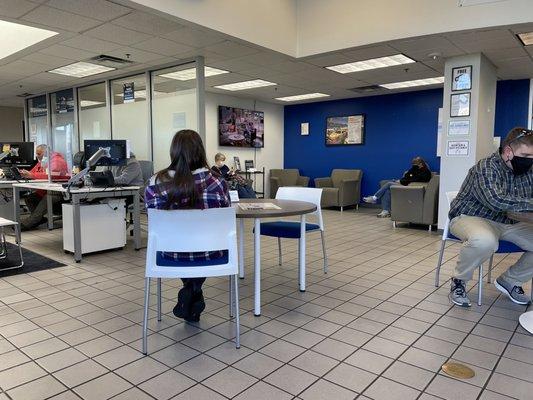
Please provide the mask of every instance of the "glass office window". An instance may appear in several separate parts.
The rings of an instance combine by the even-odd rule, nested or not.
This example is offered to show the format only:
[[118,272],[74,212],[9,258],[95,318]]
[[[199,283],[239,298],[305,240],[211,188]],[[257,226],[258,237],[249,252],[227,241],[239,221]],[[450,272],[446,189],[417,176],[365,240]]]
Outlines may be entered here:
[[106,88],[106,84],[104,82],[79,88],[78,89],[78,113],[80,140],[80,149],[83,149],[83,143],[85,139],[111,139],[111,131],[109,110],[107,106]]
[[197,112],[197,94],[196,89],[197,83],[194,63],[187,64],[152,72],[152,128],[154,145],[153,152],[154,167],[156,171],[168,166],[170,161],[169,152],[170,145],[173,135],[181,129],[190,129],[197,130],[198,119]]
[[48,144],[48,111],[47,107],[46,96],[42,95],[27,100],[28,126],[28,139],[36,145],[43,144]]
[[67,89],[50,94],[50,99],[51,117],[52,122],[51,149],[62,154],[67,162],[69,171],[72,171],[72,162],[74,154],[79,151],[78,142],[78,138],[75,119],[73,89]]
[[147,86],[145,74],[138,75],[111,81],[112,109],[112,138],[121,140],[125,139],[130,141],[130,146],[132,151],[136,156],[138,160],[151,160],[151,142],[148,130],[148,105],[146,99],[146,88]]

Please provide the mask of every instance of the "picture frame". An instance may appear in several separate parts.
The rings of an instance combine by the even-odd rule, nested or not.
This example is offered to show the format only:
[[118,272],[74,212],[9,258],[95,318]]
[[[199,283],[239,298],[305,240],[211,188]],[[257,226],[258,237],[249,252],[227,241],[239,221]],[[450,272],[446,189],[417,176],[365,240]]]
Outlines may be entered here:
[[466,93],[451,94],[450,103],[450,117],[466,117],[470,116],[471,94],[468,92]]
[[352,114],[354,115],[336,116],[331,116],[326,118],[325,143],[326,146],[339,146],[362,145],[364,144],[365,132],[365,114]]
[[452,84],[451,91],[463,91],[472,89],[472,65],[465,66],[452,68]]

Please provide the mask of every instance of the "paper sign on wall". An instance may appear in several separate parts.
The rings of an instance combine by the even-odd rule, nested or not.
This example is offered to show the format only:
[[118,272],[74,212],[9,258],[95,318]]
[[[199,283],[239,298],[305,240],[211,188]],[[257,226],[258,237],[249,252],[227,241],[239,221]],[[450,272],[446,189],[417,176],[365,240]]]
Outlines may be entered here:
[[309,135],[309,123],[307,122],[303,123],[301,123],[301,135]]
[[447,155],[452,157],[455,156],[468,156],[469,152],[469,142],[470,141],[467,140],[463,141],[448,141],[447,144]]
[[437,141],[437,157],[441,157],[442,151],[442,140],[443,120],[443,108],[439,108],[438,111],[438,120]]
[[131,83],[124,83],[123,86],[123,102],[126,103],[131,103],[135,101],[134,94],[134,82],[129,82]]
[[451,120],[449,121],[448,130],[448,135],[469,135],[470,133],[470,120]]

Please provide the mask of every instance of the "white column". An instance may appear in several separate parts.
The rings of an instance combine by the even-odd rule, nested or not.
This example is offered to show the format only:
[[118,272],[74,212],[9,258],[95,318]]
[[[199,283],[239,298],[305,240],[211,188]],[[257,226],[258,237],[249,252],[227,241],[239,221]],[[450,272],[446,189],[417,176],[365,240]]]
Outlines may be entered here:
[[[441,158],[439,202],[439,212],[438,227],[443,229],[449,209],[446,197],[446,191],[458,191],[469,169],[479,160],[490,155],[493,151],[494,124],[496,89],[496,68],[483,54],[474,54],[472,55],[460,56],[447,59],[445,65],[445,73],[443,107],[443,126],[441,142],[442,153]],[[453,68],[472,66],[472,84],[470,90],[452,91],[452,79]],[[470,116],[451,117],[451,95],[463,93],[470,93]],[[449,134],[450,121],[470,121],[469,133],[454,135]],[[456,155],[448,153],[449,142],[464,142],[468,140],[468,154]]]

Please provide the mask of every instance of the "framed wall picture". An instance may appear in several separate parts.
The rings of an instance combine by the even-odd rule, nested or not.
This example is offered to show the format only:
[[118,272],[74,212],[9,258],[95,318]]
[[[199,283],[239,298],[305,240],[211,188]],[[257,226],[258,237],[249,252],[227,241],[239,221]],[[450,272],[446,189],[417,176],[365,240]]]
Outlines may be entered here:
[[458,94],[451,94],[450,117],[461,117],[470,116],[470,93],[462,93]]
[[364,143],[365,119],[365,114],[359,114],[359,115],[327,117],[326,122],[325,142],[326,146],[360,145]]
[[472,66],[465,66],[461,67],[457,67],[452,69],[452,91],[456,91],[471,90],[472,88]]

